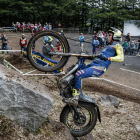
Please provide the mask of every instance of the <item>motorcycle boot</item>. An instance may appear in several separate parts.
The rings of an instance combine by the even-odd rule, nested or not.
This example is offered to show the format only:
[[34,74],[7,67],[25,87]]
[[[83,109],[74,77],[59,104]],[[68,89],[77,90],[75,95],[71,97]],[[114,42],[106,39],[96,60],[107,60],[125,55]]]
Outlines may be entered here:
[[77,106],[78,105],[79,95],[81,94],[82,90],[80,89],[73,89],[72,97],[70,98],[63,99],[63,103],[64,101],[65,103],[70,105]]

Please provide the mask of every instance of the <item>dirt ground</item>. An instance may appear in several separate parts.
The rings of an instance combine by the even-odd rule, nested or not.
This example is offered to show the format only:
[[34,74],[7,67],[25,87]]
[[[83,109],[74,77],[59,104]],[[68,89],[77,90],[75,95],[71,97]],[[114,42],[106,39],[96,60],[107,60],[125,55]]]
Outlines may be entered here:
[[[105,74],[100,77],[109,80],[116,82],[117,83],[114,83],[102,80],[88,79],[84,79],[83,82],[83,90],[87,95],[95,100],[99,106],[100,109],[102,122],[101,123],[97,122],[95,128],[91,133],[93,136],[95,140],[119,140],[117,139],[124,140],[139,140],[140,138],[140,85],[139,87],[140,75],[138,74],[132,73],[128,73],[125,71],[121,71],[120,68],[122,68],[124,63],[120,63],[120,64],[113,63],[109,68]],[[45,85],[48,87],[54,100],[54,105],[50,115],[49,115],[53,120],[58,121],[59,121],[59,119],[60,113],[65,104],[61,101],[62,99],[59,95],[59,91],[57,86],[56,81],[54,76],[33,76],[29,77],[32,78],[36,81]],[[16,53],[13,57],[13,52],[12,55],[9,55],[5,54],[5,59],[15,66],[17,68],[25,73],[35,69],[30,64],[27,59],[20,56],[19,57],[20,53]],[[113,95],[117,97],[121,100],[121,105],[117,108],[113,106],[107,106],[101,103],[99,99],[98,98],[105,94],[109,95]],[[18,50],[20,49],[19,44],[19,40],[21,36],[21,33],[10,33],[8,34],[14,34],[15,37],[9,37],[12,35],[9,35],[8,40],[9,38],[9,45],[12,50]],[[65,69],[69,66],[70,66],[75,62],[77,61],[77,58],[72,57],[69,61],[65,68]],[[28,40],[30,39],[31,35],[30,33],[26,33],[26,36]],[[35,73],[44,73],[39,71],[35,71]],[[118,83],[120,84],[115,84]],[[126,85],[128,86],[123,86]],[[129,88],[132,87],[134,88]],[[61,140],[61,136],[60,139]]]

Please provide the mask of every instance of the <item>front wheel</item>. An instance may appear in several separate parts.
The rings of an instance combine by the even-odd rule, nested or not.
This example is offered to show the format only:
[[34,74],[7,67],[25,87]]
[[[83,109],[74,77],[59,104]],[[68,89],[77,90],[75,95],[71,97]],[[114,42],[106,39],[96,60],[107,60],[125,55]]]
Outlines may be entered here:
[[60,116],[60,122],[64,123],[68,128],[73,136],[76,137],[80,137],[85,135],[92,131],[96,124],[97,120],[97,112],[95,108],[95,106],[93,106],[93,105],[89,103],[79,102],[79,103],[78,107],[74,107],[72,106],[66,105],[63,109]]

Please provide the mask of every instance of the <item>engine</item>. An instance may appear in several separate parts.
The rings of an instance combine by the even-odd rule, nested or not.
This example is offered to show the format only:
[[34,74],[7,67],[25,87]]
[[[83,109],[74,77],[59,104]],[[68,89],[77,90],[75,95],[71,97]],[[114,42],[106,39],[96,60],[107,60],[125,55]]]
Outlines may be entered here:
[[59,87],[61,95],[65,97],[66,98],[68,98],[72,96],[72,92],[74,84],[74,75],[72,74],[66,77],[67,78],[62,78],[59,82]]

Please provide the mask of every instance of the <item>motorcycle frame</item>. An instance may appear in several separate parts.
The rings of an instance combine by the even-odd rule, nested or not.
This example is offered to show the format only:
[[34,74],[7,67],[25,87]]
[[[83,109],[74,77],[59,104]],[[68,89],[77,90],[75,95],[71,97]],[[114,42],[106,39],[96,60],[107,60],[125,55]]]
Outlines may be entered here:
[[[92,104],[92,105],[96,107],[98,115],[98,119],[101,123],[101,117],[98,105],[97,104],[94,100],[89,97],[82,92],[79,97],[79,101],[82,102],[87,102]],[[60,80],[64,79],[68,76],[73,73],[77,70],[80,63],[84,63],[84,61],[82,61],[82,60],[78,58],[78,62],[72,70],[68,72],[69,73],[65,75],[65,76],[60,79]],[[74,108],[74,111],[77,115],[77,113]],[[99,55],[96,55],[93,57],[97,57]],[[80,55],[78,54],[77,54],[78,56]],[[82,55],[81,57],[83,57]],[[89,58],[89,55],[88,56]]]

